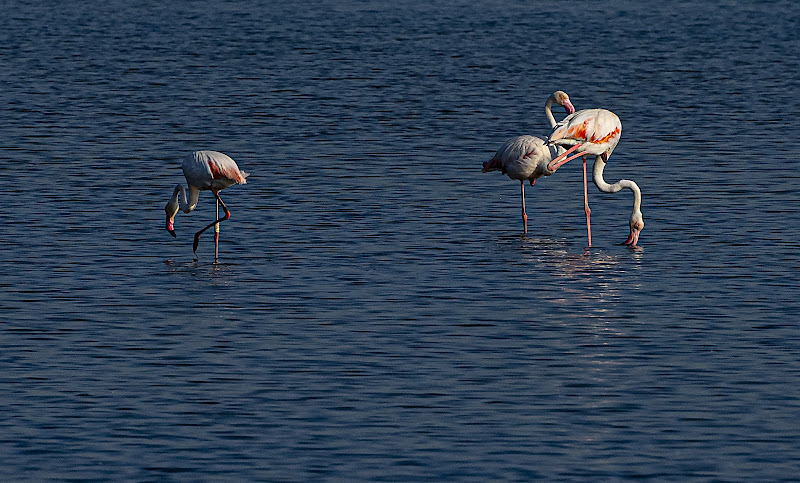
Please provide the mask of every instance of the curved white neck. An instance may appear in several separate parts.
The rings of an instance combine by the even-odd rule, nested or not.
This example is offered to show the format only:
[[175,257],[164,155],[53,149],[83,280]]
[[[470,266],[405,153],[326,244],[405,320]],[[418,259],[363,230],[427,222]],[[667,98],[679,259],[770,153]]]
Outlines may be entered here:
[[194,210],[198,202],[199,196],[199,190],[195,187],[189,184],[189,190],[188,201],[187,198],[186,190],[180,183],[174,189],[171,201],[172,202],[178,203],[179,209],[183,210],[185,213],[189,213]]
[[545,106],[545,112],[547,119],[550,124],[551,128],[555,128],[556,124],[557,124],[551,110],[552,104],[556,101],[555,97],[551,95],[547,100]]
[[[545,106],[545,114],[550,125],[552,130],[556,127],[557,123],[552,112],[552,106],[556,101],[555,97],[552,94],[547,100]],[[565,147],[559,144],[560,145],[555,145],[555,149],[556,155],[560,155],[567,150]]]
[[608,184],[603,178],[603,173],[606,163],[601,156],[598,156],[595,161],[593,168],[593,180],[595,184],[601,191],[609,193],[615,193],[626,187],[633,192],[634,196],[633,212],[635,213],[640,212],[641,206],[641,191],[637,184],[634,181],[623,179],[613,184]]

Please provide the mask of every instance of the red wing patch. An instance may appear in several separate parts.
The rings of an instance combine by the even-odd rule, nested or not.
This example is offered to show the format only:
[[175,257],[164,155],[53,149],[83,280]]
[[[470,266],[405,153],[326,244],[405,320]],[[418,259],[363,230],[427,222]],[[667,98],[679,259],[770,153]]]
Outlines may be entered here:
[[568,132],[571,138],[575,139],[586,140],[587,127],[591,119],[586,119],[583,123],[575,125],[569,127]]
[[226,177],[216,164],[215,162],[209,160],[208,165],[212,175],[212,178],[216,180],[218,179],[222,179]]
[[603,137],[599,139],[592,139],[591,142],[598,144],[602,144],[607,142],[614,138],[615,137],[620,134],[620,130],[617,126],[614,130]]
[[233,167],[221,167],[213,161],[209,161],[208,165],[214,180],[224,179],[228,179],[240,184],[245,183],[245,177],[248,173],[241,173]]

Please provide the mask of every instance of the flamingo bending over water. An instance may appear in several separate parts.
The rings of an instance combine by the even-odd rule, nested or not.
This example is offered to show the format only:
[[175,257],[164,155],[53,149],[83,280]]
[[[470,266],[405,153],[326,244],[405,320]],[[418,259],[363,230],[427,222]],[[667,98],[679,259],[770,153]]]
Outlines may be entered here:
[[640,233],[644,226],[641,210],[641,190],[635,182],[624,179],[609,185],[603,178],[603,171],[609,157],[619,141],[621,134],[621,122],[615,114],[605,109],[588,109],[576,112],[568,116],[555,126],[548,140],[548,144],[563,147],[572,146],[548,163],[547,170],[554,171],[573,158],[583,157],[584,198],[588,239],[588,246],[591,247],[591,239],[590,210],[588,200],[586,161],[587,156],[592,155],[596,156],[593,171],[593,182],[603,192],[614,193],[624,188],[630,189],[634,195],[633,210],[629,224],[630,234],[624,244],[636,247]]
[[[534,136],[524,135],[507,140],[489,161],[483,163],[483,173],[500,169],[512,179],[520,180],[521,206],[524,233],[527,233],[527,216],[525,208],[525,198],[524,181],[529,180],[531,187],[539,177],[551,175],[555,170],[549,169],[548,164],[561,149],[559,148],[552,149],[544,140]],[[545,106],[545,113],[552,129],[557,125],[551,110],[552,103],[556,103],[564,108],[568,114],[574,113],[575,110],[566,93],[562,91],[555,91],[547,100]]]
[[[197,151],[185,156],[182,166],[183,172],[187,182],[189,191],[188,200],[185,188],[179,183],[174,189],[173,194],[165,208],[166,214],[166,229],[175,238],[174,219],[181,206],[185,214],[193,211],[197,204],[200,190],[210,190],[217,201],[217,219],[195,234],[193,246],[193,250],[196,254],[199,241],[199,236],[210,227],[215,226],[214,238],[215,242],[215,259],[218,258],[219,223],[230,218],[230,211],[219,196],[218,192],[234,184],[245,184],[248,173],[240,171],[234,160],[225,154],[214,151]],[[221,203],[225,214],[219,219],[219,207]]]

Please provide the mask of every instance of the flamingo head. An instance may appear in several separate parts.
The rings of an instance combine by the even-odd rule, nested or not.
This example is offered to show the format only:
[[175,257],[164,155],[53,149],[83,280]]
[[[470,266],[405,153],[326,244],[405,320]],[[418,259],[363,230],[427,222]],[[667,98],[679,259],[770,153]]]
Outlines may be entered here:
[[624,243],[625,244],[633,247],[637,246],[638,239],[641,231],[644,227],[644,223],[641,211],[634,211],[631,217],[629,225],[630,225],[630,235]]
[[174,218],[177,213],[179,209],[179,205],[177,199],[173,198],[168,203],[165,208],[166,216],[166,229],[173,237],[177,237],[174,230]]
[[553,96],[558,104],[563,107],[568,114],[572,114],[576,111],[573,105],[572,105],[568,95],[563,91],[559,91],[554,92]]

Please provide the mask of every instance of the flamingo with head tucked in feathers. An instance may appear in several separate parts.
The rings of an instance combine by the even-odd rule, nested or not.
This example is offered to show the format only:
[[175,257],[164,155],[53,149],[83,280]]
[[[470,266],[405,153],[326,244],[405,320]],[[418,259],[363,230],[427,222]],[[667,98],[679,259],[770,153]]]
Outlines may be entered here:
[[568,149],[549,162],[547,169],[553,172],[565,163],[577,157],[583,157],[584,198],[588,239],[588,246],[591,247],[591,239],[590,210],[588,200],[586,158],[591,155],[596,156],[593,171],[593,181],[602,192],[614,193],[624,188],[630,189],[634,195],[633,211],[629,222],[630,234],[624,244],[635,247],[644,224],[641,209],[641,190],[635,182],[624,179],[612,184],[607,184],[603,178],[603,172],[609,157],[619,141],[621,134],[621,122],[615,114],[605,109],[588,109],[576,112],[568,116],[555,126],[546,144]]
[[[548,164],[562,149],[548,146],[544,140],[534,136],[524,135],[507,140],[489,161],[483,163],[483,172],[500,170],[512,179],[520,180],[521,204],[521,209],[523,224],[523,233],[527,233],[527,216],[525,208],[525,192],[524,183],[527,179],[532,187],[538,177],[551,175],[555,170],[549,169]],[[555,91],[547,100],[545,106],[545,113],[552,129],[557,125],[551,110],[552,103],[556,103],[564,108],[568,114],[574,113],[575,110],[566,93],[562,91]]]
[[[248,173],[240,171],[234,160],[225,154],[214,151],[197,151],[185,156],[182,166],[183,172],[187,182],[189,194],[187,199],[186,189],[179,183],[174,189],[173,194],[165,208],[166,214],[166,229],[175,238],[174,218],[181,207],[185,213],[190,213],[196,208],[200,190],[210,190],[217,201],[217,219],[196,233],[194,237],[193,250],[196,254],[200,235],[214,225],[215,259],[218,259],[219,223],[230,218],[230,211],[218,195],[219,191],[234,184],[245,184]],[[219,207],[220,203],[225,213],[223,217],[219,218]]]

